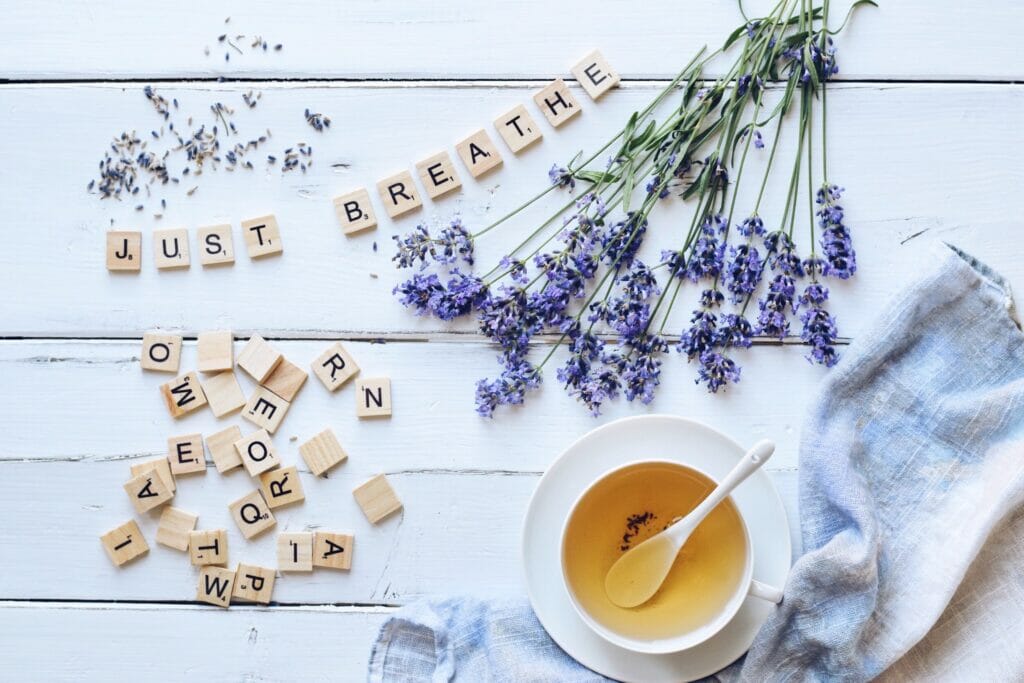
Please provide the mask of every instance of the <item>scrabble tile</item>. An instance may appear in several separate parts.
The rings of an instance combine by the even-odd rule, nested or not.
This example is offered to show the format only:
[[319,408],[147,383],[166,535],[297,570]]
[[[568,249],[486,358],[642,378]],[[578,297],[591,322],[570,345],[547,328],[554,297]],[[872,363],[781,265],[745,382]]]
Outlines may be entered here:
[[195,566],[212,565],[226,565],[228,558],[228,538],[226,529],[217,529],[215,530],[194,530],[189,533],[189,549],[191,564]]
[[154,258],[157,268],[161,270],[178,269],[187,269],[190,265],[188,234],[187,229],[173,229],[153,231],[154,251]]
[[611,67],[600,52],[596,49],[585,57],[570,70],[583,88],[593,100],[597,100],[609,90],[617,86],[620,81],[620,76]]
[[474,178],[478,178],[502,165],[503,160],[497,148],[484,129],[480,129],[458,143],[456,149],[461,160]]
[[432,199],[438,199],[449,193],[461,189],[462,184],[451,158],[447,152],[442,151],[417,163],[416,167],[421,183],[426,189],[427,195]]
[[171,471],[169,462],[167,457],[144,461],[130,466],[131,475],[135,476],[148,471],[156,471],[158,475],[162,478],[165,485],[172,493],[176,490],[176,484],[174,476]]
[[142,351],[140,358],[140,363],[143,370],[147,370],[172,373],[178,373],[183,340],[180,335],[153,333],[145,333],[143,337]]
[[133,503],[137,513],[141,514],[168,502],[173,498],[174,494],[167,486],[164,480],[154,468],[133,477],[122,486]]
[[347,570],[351,568],[354,539],[353,535],[316,531],[314,537],[313,566],[317,567]]
[[241,221],[242,231],[248,254],[251,259],[258,259],[283,253],[283,244],[276,219],[272,214]]
[[219,418],[241,409],[245,405],[246,399],[233,370],[227,370],[207,378],[202,383],[202,387],[212,412]]
[[271,373],[283,359],[283,355],[258,335],[253,335],[237,356],[237,365],[253,378],[258,383],[262,383]]
[[580,106],[565,83],[562,79],[557,79],[534,95],[534,100],[538,108],[540,108],[545,117],[552,126],[557,128],[573,118],[581,112]]
[[372,205],[369,194],[365,188],[361,188],[352,192],[337,197],[333,200],[338,221],[346,235],[353,235],[377,227],[377,222]]
[[313,534],[309,532],[287,532],[278,534],[277,554],[278,558],[278,569],[283,572],[311,572],[313,568],[312,556],[313,552]]
[[276,525],[276,520],[259,490],[255,490],[230,504],[229,510],[233,519],[246,539],[251,539],[255,537]]
[[106,266],[109,272],[139,272],[141,268],[141,251],[142,233],[135,231],[107,231],[106,236]]
[[290,403],[279,397],[264,387],[257,387],[252,394],[243,409],[241,416],[272,434],[276,432],[290,407]]
[[163,511],[160,518],[156,536],[157,543],[180,551],[187,552],[189,547],[190,533],[194,530],[198,520],[198,516],[168,505]]
[[517,154],[542,139],[542,131],[524,105],[520,104],[495,120],[494,125],[499,134],[512,152]]
[[292,466],[267,471],[259,475],[260,488],[263,498],[271,509],[275,509],[303,501],[304,494],[297,468]]
[[205,456],[202,435],[197,433],[187,435],[173,436],[167,439],[167,459],[169,463],[171,473],[175,476],[186,474],[205,474],[206,468]]
[[114,564],[119,567],[147,553],[149,548],[135,520],[131,520],[107,532],[100,537],[103,547]]
[[227,608],[230,604],[234,581],[236,575],[234,571],[214,566],[205,566],[200,570],[199,575],[196,600],[216,606]]
[[308,378],[308,373],[284,358],[265,380],[263,386],[279,397],[291,403]]
[[338,389],[359,372],[359,367],[341,343],[334,343],[313,362],[311,367],[314,373],[329,391],[334,391]]
[[326,429],[299,446],[299,451],[310,470],[315,476],[321,476],[337,465],[343,463],[348,457],[331,429]]
[[206,373],[210,373],[233,369],[234,362],[233,351],[233,336],[231,330],[219,330],[200,333],[197,338],[198,371]]
[[375,524],[402,508],[402,504],[384,475],[380,473],[352,491],[353,495],[367,518],[371,523]]
[[176,419],[188,414],[206,405],[207,401],[196,372],[189,372],[163,384],[160,388],[165,404],[171,416]]
[[267,430],[261,429],[242,438],[234,443],[234,447],[247,471],[250,475],[254,477],[270,469],[280,465],[280,461]]
[[202,266],[207,267],[234,264],[235,256],[231,226],[226,224],[199,227],[197,231],[197,239],[198,249]]
[[390,378],[361,378],[356,381],[356,415],[361,418],[390,417],[392,409]]
[[232,592],[232,600],[239,600],[263,604],[269,604],[271,600],[276,574],[274,569],[240,563],[237,567]]
[[217,471],[222,474],[242,466],[242,460],[234,444],[243,438],[239,426],[233,425],[206,438],[206,447],[212,458]]
[[381,180],[377,184],[377,190],[388,214],[392,218],[397,218],[418,209],[422,206],[412,175],[407,171],[402,171],[398,173]]

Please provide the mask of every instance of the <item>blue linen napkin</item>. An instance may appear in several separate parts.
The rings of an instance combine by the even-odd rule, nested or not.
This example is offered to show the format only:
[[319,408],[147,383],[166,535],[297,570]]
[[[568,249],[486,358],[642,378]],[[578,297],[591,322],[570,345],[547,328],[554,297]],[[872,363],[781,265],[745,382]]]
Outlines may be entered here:
[[[995,681],[1024,680],[1024,385],[1024,336],[1014,321],[1009,287],[999,275],[954,247],[937,244],[934,257],[847,350],[844,358],[824,379],[803,426],[800,451],[800,512],[804,554],[793,566],[782,603],[761,630],[746,657],[716,675],[723,681],[829,681],[904,680]],[[370,681],[607,681],[575,662],[548,638],[525,601],[497,602],[455,598],[420,602],[401,609],[384,624],[371,654]]]

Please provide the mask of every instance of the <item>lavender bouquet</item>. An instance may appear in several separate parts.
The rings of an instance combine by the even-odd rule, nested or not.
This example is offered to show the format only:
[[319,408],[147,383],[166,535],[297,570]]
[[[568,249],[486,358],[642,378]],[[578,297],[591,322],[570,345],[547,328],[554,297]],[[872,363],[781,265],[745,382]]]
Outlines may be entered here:
[[[789,336],[795,316],[810,361],[831,367],[837,360],[835,319],[826,308],[829,278],[848,279],[856,272],[856,258],[840,201],[843,190],[829,180],[826,150],[826,84],[838,71],[833,36],[843,30],[828,28],[829,0],[814,8],[809,0],[781,0],[767,16],[747,19],[716,52],[701,51],[647,107],[632,115],[622,130],[591,156],[551,168],[548,186],[525,204],[474,233],[457,218],[438,231],[421,224],[410,234],[396,238],[398,267],[418,269],[394,290],[403,305],[443,320],[475,315],[480,331],[500,347],[500,375],[477,382],[476,403],[479,414],[490,417],[498,406],[520,404],[540,380],[558,345],[568,344],[569,358],[555,371],[558,381],[596,416],[604,402],[619,395],[648,404],[653,399],[665,354],[673,348],[696,366],[697,380],[714,393],[741,379],[734,352],[751,346],[755,335],[781,340]],[[494,266],[482,274],[473,274],[474,242],[556,190],[577,192]],[[676,249],[663,251],[657,264],[643,263],[637,256],[656,206],[675,197],[694,204],[695,212]],[[795,118],[796,148],[782,212],[765,218],[759,213],[770,174],[783,161],[777,157],[780,136]],[[754,205],[738,215],[735,201],[750,149],[769,148],[767,164]],[[700,296],[689,324],[673,339],[664,327],[685,283],[693,283]],[[728,73],[714,81],[701,80],[703,66],[721,53],[737,54]],[[553,332],[558,341],[538,363],[530,357],[531,339]],[[796,223],[807,220],[809,252],[800,251],[794,237]],[[772,107],[764,102],[768,81],[783,81],[784,91]],[[654,116],[674,93],[681,97],[661,121]],[[821,170],[817,190],[811,179],[816,146]],[[807,195],[807,218],[798,218],[799,194]],[[806,161],[807,187],[801,192],[801,166]]]

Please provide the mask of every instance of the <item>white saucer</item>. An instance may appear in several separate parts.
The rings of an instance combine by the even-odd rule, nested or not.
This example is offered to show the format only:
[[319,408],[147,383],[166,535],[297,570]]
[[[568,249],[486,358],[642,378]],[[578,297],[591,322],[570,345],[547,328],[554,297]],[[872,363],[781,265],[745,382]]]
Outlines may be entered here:
[[[765,601],[748,597],[735,617],[722,631],[696,648],[673,654],[645,654],[632,652],[613,645],[590,630],[576,613],[564,586],[560,565],[560,537],[563,524],[575,500],[590,483],[613,467],[641,459],[663,459],[691,465],[720,480],[744,454],[744,449],[730,438],[698,422],[670,415],[650,415],[622,419],[595,429],[575,442],[555,461],[541,479],[530,502],[524,524],[522,549],[527,590],[536,616],[555,642],[566,652],[592,670],[618,680],[647,682],[693,680],[712,674],[739,658],[750,647],[755,635],[775,606]],[[785,509],[769,476],[763,470],[756,472],[732,494],[748,526],[754,553],[753,578],[782,588],[790,567],[791,542]]]

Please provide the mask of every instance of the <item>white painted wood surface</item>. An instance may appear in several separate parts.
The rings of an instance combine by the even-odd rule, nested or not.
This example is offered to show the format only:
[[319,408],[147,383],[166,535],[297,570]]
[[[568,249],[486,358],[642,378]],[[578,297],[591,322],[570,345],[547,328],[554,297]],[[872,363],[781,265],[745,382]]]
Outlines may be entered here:
[[[553,379],[523,407],[486,422],[472,413],[473,383],[493,372],[495,351],[466,324],[443,326],[407,315],[391,298],[390,235],[459,212],[476,227],[516,205],[544,183],[548,167],[602,141],[671,76],[702,43],[716,46],[740,19],[732,2],[564,3],[381,2],[231,3],[48,2],[0,4],[0,131],[0,213],[5,227],[0,259],[0,416],[0,548],[0,661],[23,678],[100,680],[144,666],[161,680],[212,678],[233,680],[362,679],[372,637],[390,609],[417,597],[464,591],[506,595],[521,592],[517,552],[521,517],[537,479],[558,452],[586,430],[619,416],[655,411],[692,416],[747,442],[770,435],[781,445],[771,467],[796,529],[797,448],[801,418],[824,371],[805,363],[800,345],[761,345],[743,354],[744,380],[723,396],[708,396],[692,383],[692,369],[676,357],[667,361],[661,393],[650,408],[617,402],[595,421],[563,394]],[[1024,8],[995,0],[966,4],[884,0],[882,9],[861,11],[839,43],[844,83],[829,92],[832,177],[848,188],[845,204],[861,263],[856,279],[834,289],[834,308],[844,335],[858,337],[901,280],[929,258],[931,243],[944,239],[978,255],[1019,285],[1024,283],[1012,192],[1024,182],[1024,99],[1015,33]],[[162,454],[167,435],[249,425],[236,416],[217,421],[206,411],[175,424],[167,417],[155,389],[167,377],[138,370],[141,332],[157,327],[195,333],[221,327],[268,336],[291,359],[304,367],[333,339],[346,339],[365,372],[393,378],[395,415],[390,422],[357,422],[351,386],[331,395],[313,377],[302,391],[276,438],[285,462],[299,464],[308,501],[278,515],[279,529],[336,528],[356,533],[354,570],[280,578],[273,607],[221,610],[193,605],[195,574],[184,556],[154,543],[155,516],[140,518],[151,555],[119,572],[107,562],[96,536],[133,515],[121,487],[131,463]],[[597,105],[580,93],[584,115],[520,157],[505,156],[505,167],[479,184],[464,176],[465,191],[367,235],[345,239],[335,221],[329,198],[410,164],[491,121],[596,45],[628,81]],[[164,218],[88,195],[84,188],[111,136],[131,127],[146,135],[156,119],[140,88],[150,80],[200,120],[213,100],[236,106],[242,136],[272,127],[276,149],[304,139],[314,145],[314,166],[306,175],[264,171],[206,174],[193,197],[170,191]],[[149,232],[164,227],[233,222],[268,211],[278,215],[286,245],[283,258],[251,263],[243,254],[232,268],[157,274],[149,258]],[[211,466],[206,475],[182,480],[176,504],[200,514],[200,526],[229,528],[232,560],[273,563],[273,535],[245,543],[228,517],[226,505],[253,487],[243,473],[220,476]],[[403,514],[372,528],[351,501],[350,488],[383,470],[406,505]],[[110,277],[102,266],[103,232],[111,225],[145,232],[143,273]],[[334,427],[351,458],[327,479],[314,479],[299,460],[297,444],[326,426]],[[221,33],[261,33],[281,53],[224,56],[215,39]],[[646,249],[656,254],[689,211],[677,206],[659,211]],[[509,248],[526,224],[510,225],[480,243],[483,262]],[[315,134],[301,118],[307,106],[334,120],[329,134]],[[258,109],[241,112],[241,92],[263,91]],[[195,366],[195,342],[188,341],[181,367]],[[681,305],[674,325],[680,328],[690,306]]]

